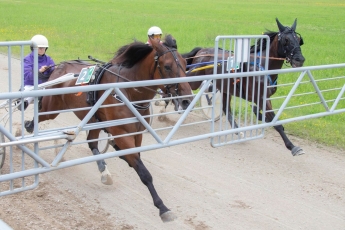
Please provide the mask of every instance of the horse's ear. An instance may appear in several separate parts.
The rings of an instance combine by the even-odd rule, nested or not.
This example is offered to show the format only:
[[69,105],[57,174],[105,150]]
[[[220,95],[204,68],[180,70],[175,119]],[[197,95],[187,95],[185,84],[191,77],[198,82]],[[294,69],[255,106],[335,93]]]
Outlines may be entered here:
[[296,33],[299,37],[300,41],[299,44],[301,47],[304,43],[302,36],[298,33]]
[[291,27],[291,28],[294,32],[296,30],[297,22],[297,18],[296,18],[292,26]]
[[280,33],[281,31],[282,33],[285,29],[285,28],[279,21],[277,17],[276,20]]
[[177,43],[175,38],[174,40],[174,37],[170,34],[169,34],[165,36],[164,40],[163,45],[168,46],[166,47],[177,49]]

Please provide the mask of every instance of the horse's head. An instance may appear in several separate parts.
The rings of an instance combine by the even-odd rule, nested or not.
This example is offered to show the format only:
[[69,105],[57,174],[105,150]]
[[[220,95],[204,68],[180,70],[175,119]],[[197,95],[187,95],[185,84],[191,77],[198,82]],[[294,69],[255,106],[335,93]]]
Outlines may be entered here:
[[280,23],[278,19],[276,17],[276,21],[279,29],[278,36],[278,56],[286,58],[286,61],[291,64],[292,67],[299,67],[303,66],[305,59],[302,54],[302,52],[300,46],[303,45],[303,40],[299,33],[295,32],[297,24],[297,19],[296,19],[291,27],[284,26]]
[[[153,49],[156,51],[155,57],[154,72],[154,79],[164,79],[181,77],[185,77],[186,61],[177,51],[176,46],[177,48],[176,41],[171,35],[166,35],[164,44],[162,44],[158,41],[152,39],[151,41]],[[164,86],[166,93],[172,96],[188,96],[188,97],[176,99],[175,103],[176,103],[184,109],[188,107],[192,99],[193,99],[190,86],[188,83],[180,83],[176,84],[169,84]]]

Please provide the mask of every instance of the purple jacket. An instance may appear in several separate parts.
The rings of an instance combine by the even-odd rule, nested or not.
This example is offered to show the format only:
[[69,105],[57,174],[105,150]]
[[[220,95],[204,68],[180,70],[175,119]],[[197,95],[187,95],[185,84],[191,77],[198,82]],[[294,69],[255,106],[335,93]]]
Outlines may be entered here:
[[[33,77],[34,77],[33,71],[34,61],[34,54],[32,51],[31,53],[27,55],[24,59],[24,85],[34,85],[34,81]],[[44,55],[42,56],[38,55],[38,69],[39,69],[43,66],[53,66],[42,74],[44,74],[48,76],[51,74],[54,69],[55,64],[51,57],[47,56],[49,55]],[[45,82],[48,78],[46,80],[40,79],[38,79],[38,84]]]

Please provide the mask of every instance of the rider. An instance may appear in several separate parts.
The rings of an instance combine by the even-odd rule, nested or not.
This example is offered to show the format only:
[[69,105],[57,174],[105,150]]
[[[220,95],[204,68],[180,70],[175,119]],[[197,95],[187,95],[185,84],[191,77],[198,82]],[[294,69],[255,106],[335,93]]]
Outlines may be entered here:
[[[149,28],[147,33],[148,39],[146,43],[147,44],[151,46],[151,42],[150,39],[154,39],[160,41],[160,43],[164,43],[161,40],[162,35],[162,31],[159,27],[155,26],[153,26]],[[160,89],[158,89],[158,92],[161,94],[163,94],[163,91]],[[159,101],[156,101],[156,105],[160,104],[159,103]]]
[[155,26],[151,26],[153,27],[150,27],[147,34],[148,36],[148,41],[145,43],[151,45],[150,39],[154,39],[159,40],[162,44],[163,42],[161,40],[162,35],[162,31],[159,27]]
[[[148,37],[148,41],[145,43],[151,46],[151,42],[150,39],[154,39],[160,41],[160,43],[164,43],[161,40],[162,35],[162,31],[159,27],[155,26],[153,26],[149,28],[147,33]],[[163,91],[160,89],[158,89],[158,94],[159,92],[161,99],[162,97]],[[161,102],[157,101],[156,100],[155,105],[159,105],[160,103]]]
[[[32,37],[31,41],[35,42],[38,47],[38,84],[46,82],[53,71],[55,64],[53,60],[50,56],[46,55],[46,52],[48,48],[48,41],[46,37],[39,34]],[[24,90],[33,86],[34,84],[34,57],[33,46],[31,46],[31,53],[27,55],[24,59]],[[34,99],[34,97],[29,97],[24,99],[24,111],[28,106]],[[18,109],[22,108],[21,104],[19,104]]]

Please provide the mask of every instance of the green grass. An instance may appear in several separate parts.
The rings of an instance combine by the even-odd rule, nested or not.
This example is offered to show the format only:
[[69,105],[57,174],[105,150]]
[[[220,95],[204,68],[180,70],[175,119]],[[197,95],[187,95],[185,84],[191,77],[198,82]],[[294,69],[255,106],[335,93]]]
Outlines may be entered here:
[[[49,40],[48,54],[53,57],[56,62],[78,58],[86,59],[88,55],[106,61],[112,58],[114,52],[121,46],[131,42],[135,39],[145,42],[148,28],[154,25],[160,26],[165,34],[170,33],[177,39],[180,53],[187,52],[196,46],[209,47],[214,47],[214,40],[217,35],[254,35],[261,34],[266,29],[277,31],[275,19],[277,16],[283,25],[291,26],[295,18],[298,18],[297,30],[302,36],[305,43],[302,47],[302,52],[306,59],[305,66],[344,63],[345,57],[342,47],[345,35],[343,16],[345,5],[344,0],[302,1],[292,0],[288,1],[258,0],[239,1],[231,0],[200,1],[194,0],[175,1],[149,0],[144,1],[134,0],[121,1],[117,0],[73,0],[69,1],[29,0],[20,1],[0,0],[0,41],[15,41],[30,40],[34,34],[44,34]],[[308,138],[317,142],[345,149],[345,142],[341,130],[344,121],[345,115],[341,114],[326,117],[287,124],[285,129],[290,134]],[[330,76],[338,76],[344,74],[339,70],[333,70],[326,73]],[[324,88],[335,87],[330,83],[324,82]],[[277,94],[285,95],[284,89],[279,89]],[[295,116],[296,114],[290,113],[283,116]],[[296,76],[290,75],[286,81]],[[279,78],[279,82],[284,82],[284,78]],[[312,97],[303,100],[316,100]],[[30,52],[27,47],[25,53]],[[6,52],[1,48],[0,52]],[[13,50],[18,54],[19,50]]]

